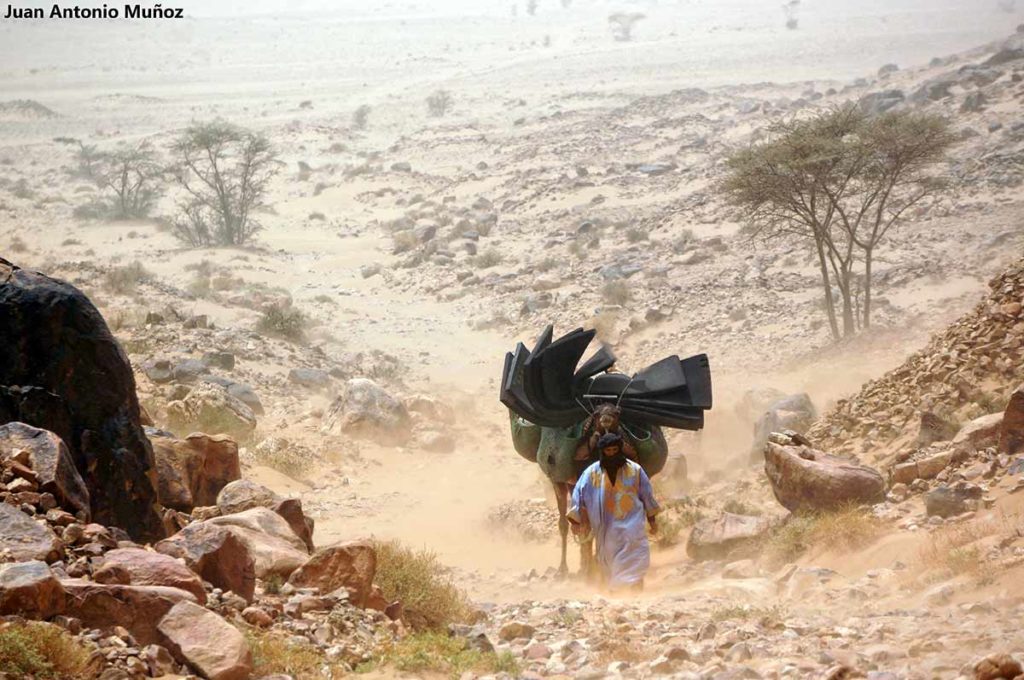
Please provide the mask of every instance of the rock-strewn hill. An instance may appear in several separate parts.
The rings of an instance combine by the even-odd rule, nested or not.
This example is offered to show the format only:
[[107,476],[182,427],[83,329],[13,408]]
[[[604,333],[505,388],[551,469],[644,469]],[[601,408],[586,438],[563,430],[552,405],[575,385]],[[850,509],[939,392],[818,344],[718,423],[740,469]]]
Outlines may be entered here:
[[969,313],[933,337],[925,348],[912,355],[899,367],[868,383],[853,397],[840,401],[809,430],[810,439],[827,450],[851,452],[859,444],[863,451],[882,449],[876,457],[892,452],[893,445],[911,444],[904,435],[918,432],[915,421],[925,422],[925,428],[944,421],[954,425],[1002,408],[1007,395],[1022,379],[1020,368],[1024,353],[1024,262],[1022,258],[989,282],[990,294]]

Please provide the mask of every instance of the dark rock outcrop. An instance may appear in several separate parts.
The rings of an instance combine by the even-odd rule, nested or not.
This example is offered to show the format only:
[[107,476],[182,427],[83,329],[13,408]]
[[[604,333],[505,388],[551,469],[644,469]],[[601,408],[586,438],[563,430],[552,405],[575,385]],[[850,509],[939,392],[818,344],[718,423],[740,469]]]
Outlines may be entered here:
[[162,525],[155,505],[157,500],[153,454],[142,427],[134,377],[126,356],[90,299],[70,284],[19,268],[0,258],[0,424],[18,421],[53,432],[64,441],[89,491],[94,522],[125,528],[135,539],[150,539],[162,536]]

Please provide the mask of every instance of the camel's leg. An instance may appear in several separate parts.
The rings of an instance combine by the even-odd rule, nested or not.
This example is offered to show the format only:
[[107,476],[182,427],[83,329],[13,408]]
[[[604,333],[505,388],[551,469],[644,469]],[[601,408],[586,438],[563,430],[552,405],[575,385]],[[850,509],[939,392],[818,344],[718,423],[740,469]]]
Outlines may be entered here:
[[553,486],[558,507],[559,517],[558,525],[561,538],[561,559],[558,574],[561,578],[568,576],[567,553],[567,543],[569,527],[569,522],[566,516],[568,507],[567,485],[557,482],[553,482]]

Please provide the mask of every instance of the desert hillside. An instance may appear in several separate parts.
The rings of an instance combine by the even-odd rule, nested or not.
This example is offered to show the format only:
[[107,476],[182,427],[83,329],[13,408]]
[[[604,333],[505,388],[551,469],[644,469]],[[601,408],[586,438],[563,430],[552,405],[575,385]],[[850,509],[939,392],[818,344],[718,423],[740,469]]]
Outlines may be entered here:
[[[638,18],[604,3],[565,0],[507,6],[297,6],[278,16],[205,10],[178,25],[0,23],[0,235],[0,678],[336,678],[356,671],[373,677],[1012,678],[1024,675],[1024,492],[1024,193],[1024,36],[1013,1],[982,11],[959,2],[852,8],[837,0],[766,8],[737,0],[712,8],[650,3]],[[498,395],[503,355],[547,326],[594,329],[628,374],[669,355],[709,355],[715,400],[701,433],[668,430],[669,463],[653,482],[665,508],[643,593],[611,596],[580,577],[558,575],[558,511],[542,469],[516,454]],[[740,153],[775,140],[781,127],[841,110],[881,121],[889,113],[942,122],[950,135],[925,196],[908,208],[874,253],[869,326],[861,268],[851,274],[856,326],[840,338],[826,316],[820,265],[806,238],[759,234],[725,188]],[[204,176],[197,130],[250,144],[257,195],[245,219],[205,222],[210,205],[189,201],[237,175]],[[228,243],[207,229],[252,229]]]

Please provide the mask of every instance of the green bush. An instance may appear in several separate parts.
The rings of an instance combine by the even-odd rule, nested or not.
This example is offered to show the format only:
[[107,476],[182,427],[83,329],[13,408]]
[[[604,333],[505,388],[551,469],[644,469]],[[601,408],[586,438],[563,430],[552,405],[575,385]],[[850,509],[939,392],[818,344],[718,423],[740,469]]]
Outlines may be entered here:
[[382,590],[386,599],[401,601],[407,622],[415,629],[444,629],[448,624],[465,620],[469,613],[469,605],[466,595],[454,584],[447,568],[439,562],[435,554],[427,550],[414,550],[396,541],[376,541],[377,567],[375,582]]
[[264,312],[257,325],[257,330],[262,333],[297,341],[305,339],[305,332],[308,322],[304,314],[296,308],[276,304],[268,307]]
[[90,664],[90,651],[59,627],[51,624],[30,622],[7,624],[0,628],[0,670],[14,677],[33,678],[37,680],[90,680],[98,676],[97,669]]
[[445,673],[454,678],[458,678],[468,671],[478,674],[489,674],[506,673],[515,677],[520,673],[519,664],[510,652],[497,653],[468,649],[464,638],[452,637],[439,631],[425,631],[406,636],[388,647],[376,662],[375,666],[388,666],[405,673]]

